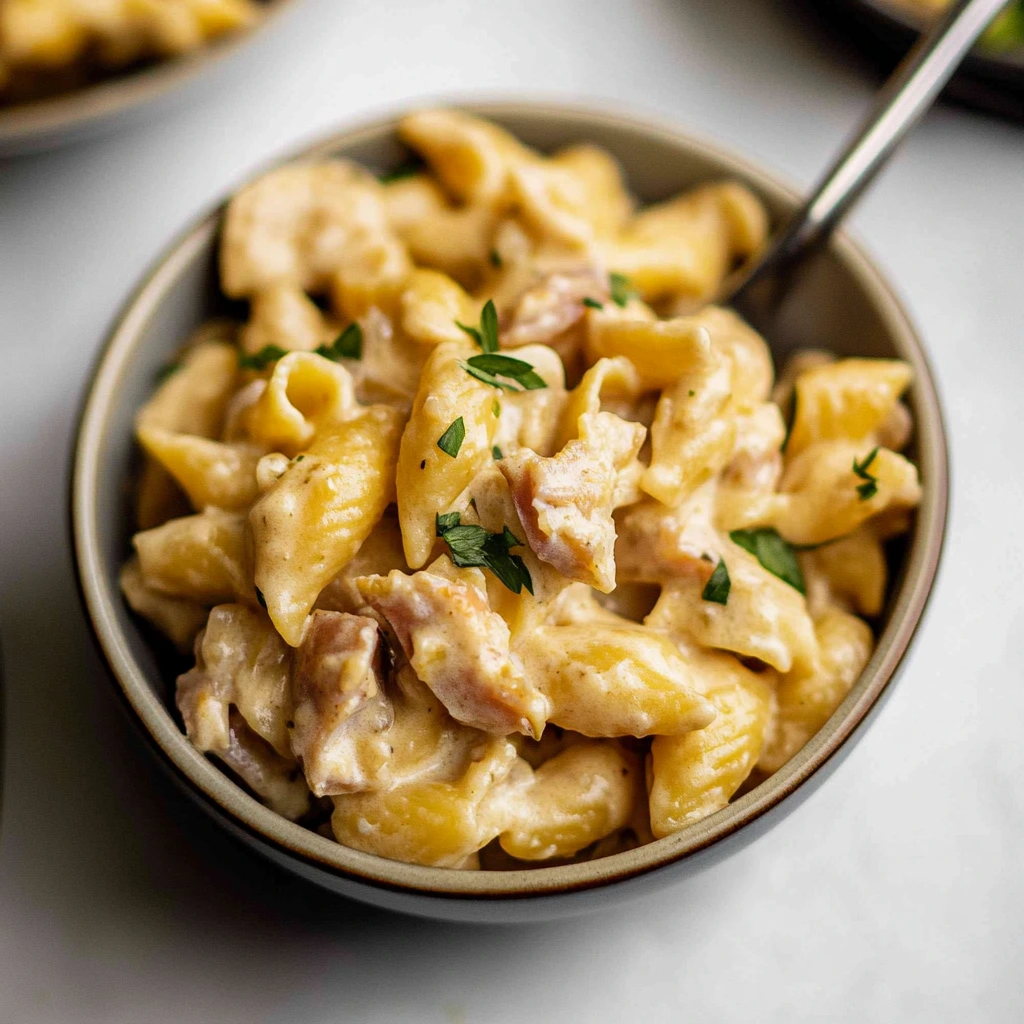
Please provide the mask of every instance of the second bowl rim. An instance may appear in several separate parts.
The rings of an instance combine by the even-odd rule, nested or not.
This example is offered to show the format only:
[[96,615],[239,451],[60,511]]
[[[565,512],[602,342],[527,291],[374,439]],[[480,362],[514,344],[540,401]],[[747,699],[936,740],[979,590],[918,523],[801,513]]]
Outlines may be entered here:
[[60,141],[37,143],[56,130],[64,130],[73,135],[88,125],[101,121],[113,115],[145,105],[191,82],[210,68],[227,60],[229,56],[244,48],[300,0],[265,0],[266,9],[257,22],[189,53],[160,60],[146,67],[112,75],[87,86],[73,89],[42,99],[0,106],[0,151],[14,155],[22,152],[31,153],[60,146]]
[[[915,326],[887,278],[846,230],[835,233],[829,245],[862,285],[914,363],[918,414],[915,426],[921,441],[918,463],[927,473],[928,483],[901,582],[871,659],[845,700],[809,743],[774,775],[720,811],[675,834],[622,853],[578,864],[505,871],[468,871],[412,865],[353,850],[271,812],[191,746],[129,649],[116,618],[117,589],[108,587],[97,532],[99,444],[113,405],[112,398],[166,285],[215,238],[227,197],[191,224],[164,249],[122,307],[96,359],[86,387],[72,451],[70,512],[75,573],[88,625],[116,689],[143,734],[176,777],[216,815],[267,846],[337,876],[382,889],[453,899],[525,899],[607,886],[681,861],[750,825],[794,794],[845,745],[892,682],[919,624],[931,594],[943,547],[948,505],[948,448],[935,379]],[[800,194],[780,176],[730,149],[691,133],[669,120],[617,105],[542,98],[473,98],[448,96],[444,103],[482,116],[572,119],[572,131],[584,131],[588,123],[630,129],[683,150],[700,153],[730,173],[741,173],[762,195],[793,204]],[[353,121],[258,168],[254,177],[291,160],[320,156],[394,129],[401,114],[424,104],[406,102]]]

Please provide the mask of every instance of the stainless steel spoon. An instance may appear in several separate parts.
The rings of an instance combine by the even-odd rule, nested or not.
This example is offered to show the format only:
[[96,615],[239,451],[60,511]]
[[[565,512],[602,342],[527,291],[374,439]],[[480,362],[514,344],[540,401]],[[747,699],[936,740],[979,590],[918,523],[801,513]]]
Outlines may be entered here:
[[892,155],[899,143],[927,110],[990,22],[1012,0],[958,0],[938,23],[919,40],[880,91],[875,106],[802,207],[777,232],[760,258],[742,269],[727,282],[717,302],[733,306],[763,333],[767,331],[779,305],[785,295],[790,277],[801,262],[825,240]]

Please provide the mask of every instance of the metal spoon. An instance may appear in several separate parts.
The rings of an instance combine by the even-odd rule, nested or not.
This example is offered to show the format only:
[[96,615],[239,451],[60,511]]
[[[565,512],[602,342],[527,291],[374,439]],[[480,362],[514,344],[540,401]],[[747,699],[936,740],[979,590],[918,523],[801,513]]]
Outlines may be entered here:
[[919,40],[880,91],[876,104],[858,131],[820,181],[809,199],[776,234],[759,260],[743,268],[727,282],[717,301],[732,306],[764,333],[787,290],[790,277],[799,264],[825,240],[891,156],[904,137],[925,113],[989,23],[1012,0],[958,0],[938,23]]

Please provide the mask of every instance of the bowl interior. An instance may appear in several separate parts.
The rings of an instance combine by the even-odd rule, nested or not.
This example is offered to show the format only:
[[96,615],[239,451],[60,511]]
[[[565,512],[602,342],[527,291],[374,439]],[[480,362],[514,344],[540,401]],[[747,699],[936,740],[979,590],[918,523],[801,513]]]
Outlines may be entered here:
[[[877,271],[848,239],[838,235],[799,280],[785,309],[779,337],[771,339],[777,361],[795,346],[827,347],[840,354],[903,358],[912,364],[917,378],[909,396],[916,427],[911,454],[920,467],[925,496],[913,533],[900,553],[875,655],[856,686],[823,730],[781,771],[722,811],[673,836],[629,852],[585,864],[511,872],[459,872],[400,864],[347,849],[272,814],[192,749],[172,717],[166,651],[154,644],[118,596],[117,576],[130,546],[129,483],[135,461],[132,416],[153,390],[156,373],[195,327],[224,309],[216,278],[217,210],[180,240],[145,282],[124,313],[102,357],[84,409],[74,468],[73,518],[79,574],[86,605],[109,664],[135,714],[179,776],[238,825],[269,844],[328,870],[386,885],[447,894],[480,895],[539,894],[598,884],[646,871],[703,848],[763,814],[813,774],[842,745],[880,695],[899,662],[923,610],[941,548],[946,499],[945,447],[939,410],[929,370],[909,322]],[[754,166],[668,127],[591,110],[514,103],[468,105],[543,151],[586,140],[605,147],[620,160],[632,189],[644,202],[661,199],[703,181],[729,176],[745,181],[762,196],[776,220],[794,207],[794,195]],[[311,155],[342,155],[382,171],[398,165],[405,155],[395,136],[395,119],[389,118],[342,134],[307,151]]]

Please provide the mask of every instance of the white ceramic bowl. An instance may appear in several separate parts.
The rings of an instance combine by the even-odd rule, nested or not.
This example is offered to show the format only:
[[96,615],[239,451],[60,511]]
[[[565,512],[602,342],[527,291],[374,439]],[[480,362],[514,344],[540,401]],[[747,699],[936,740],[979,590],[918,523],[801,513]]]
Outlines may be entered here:
[[[721,811],[676,834],[626,853],[574,865],[504,872],[451,870],[407,865],[346,848],[270,812],[189,744],[172,712],[173,682],[119,596],[117,574],[128,552],[131,517],[124,496],[135,458],[131,418],[152,389],[155,372],[195,327],[223,308],[217,287],[215,250],[223,209],[217,209],[174,243],[127,305],[101,357],[84,406],[75,455],[72,502],[74,541],[81,592],[100,648],[128,710],[162,764],[186,793],[232,834],[288,870],[332,890],[383,907],[443,918],[479,921],[519,921],[576,913],[659,888],[748,842],[808,795],[834,768],[886,694],[920,620],[937,569],[946,519],[946,446],[935,386],[915,331],[883,276],[848,237],[839,233],[797,285],[781,338],[772,340],[778,358],[795,345],[827,345],[840,354],[903,358],[913,365],[916,380],[907,397],[916,423],[911,455],[920,467],[925,496],[893,578],[874,654],[859,681],[819,734],[780,771]],[[644,200],[657,200],[704,180],[728,176],[743,180],[762,196],[776,220],[795,205],[795,195],[758,167],[668,125],[599,110],[512,101],[466,105],[474,112],[492,118],[541,151],[588,140],[606,148],[621,161],[632,189]],[[396,138],[396,116],[341,131],[304,155],[343,155],[382,171],[400,164],[404,152]]]

